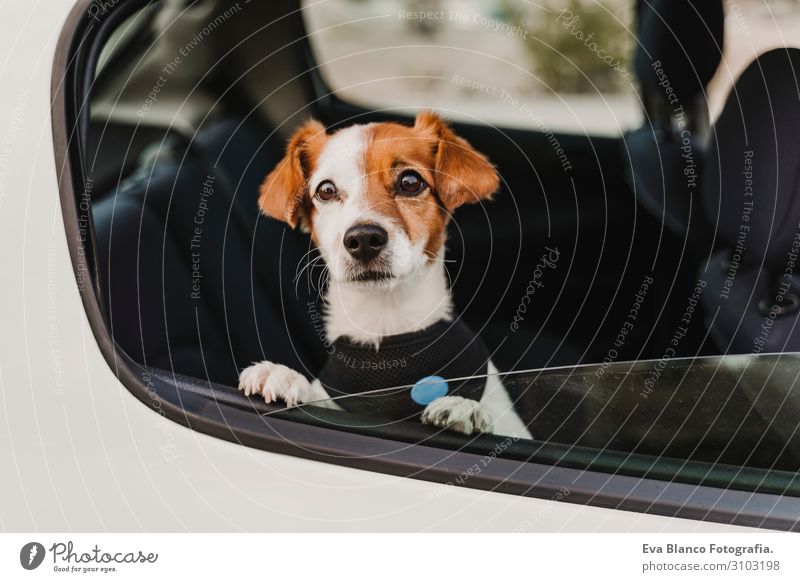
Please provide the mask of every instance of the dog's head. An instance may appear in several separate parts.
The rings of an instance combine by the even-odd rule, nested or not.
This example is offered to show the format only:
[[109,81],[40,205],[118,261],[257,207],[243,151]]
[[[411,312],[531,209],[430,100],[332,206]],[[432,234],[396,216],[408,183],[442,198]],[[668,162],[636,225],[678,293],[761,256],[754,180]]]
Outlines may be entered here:
[[300,127],[289,141],[285,157],[267,177],[260,189],[259,205],[264,214],[310,231],[335,281],[354,284],[382,283],[406,277],[430,262],[437,260],[443,247],[446,226],[453,209],[489,197],[499,186],[499,177],[489,161],[450,129],[435,113],[423,112],[418,115],[412,127],[394,123],[379,123],[347,127],[329,135],[319,122],[312,120]]

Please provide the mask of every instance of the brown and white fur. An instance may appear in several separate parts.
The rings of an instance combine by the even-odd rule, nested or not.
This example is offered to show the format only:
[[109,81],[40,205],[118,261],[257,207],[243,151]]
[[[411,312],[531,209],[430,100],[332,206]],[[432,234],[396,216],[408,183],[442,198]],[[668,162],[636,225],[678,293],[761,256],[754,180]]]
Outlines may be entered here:
[[[328,135],[323,125],[312,119],[298,129],[288,143],[286,155],[261,185],[259,203],[262,213],[309,232],[330,273],[326,299],[325,328],[329,342],[346,335],[354,341],[378,347],[383,337],[424,329],[438,321],[453,319],[453,306],[443,262],[446,227],[452,212],[459,206],[489,198],[499,187],[499,178],[493,166],[434,113],[421,112],[412,127],[390,122],[350,126]],[[430,403],[421,415],[422,422],[468,434],[481,431],[530,439],[530,434],[517,414],[493,364],[489,361],[487,382],[480,402],[456,396],[444,396]],[[282,400],[290,406],[312,402],[338,408],[318,381],[309,382],[303,375],[283,365],[266,361],[249,366],[241,373],[239,388],[248,395],[261,394],[267,402]],[[406,191],[417,184],[419,192]]]

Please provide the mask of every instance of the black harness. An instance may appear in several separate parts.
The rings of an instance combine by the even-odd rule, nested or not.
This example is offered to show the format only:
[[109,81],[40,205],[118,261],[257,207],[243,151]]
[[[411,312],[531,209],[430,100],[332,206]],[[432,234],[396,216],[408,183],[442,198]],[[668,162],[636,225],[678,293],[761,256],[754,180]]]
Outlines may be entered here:
[[347,411],[396,420],[416,419],[430,402],[441,396],[455,395],[480,401],[486,383],[486,378],[467,379],[473,376],[485,376],[490,355],[482,342],[461,320],[451,321],[442,320],[425,329],[384,338],[378,348],[357,344],[347,337],[341,337],[332,343],[328,359],[318,378],[331,397],[342,397],[337,402]]

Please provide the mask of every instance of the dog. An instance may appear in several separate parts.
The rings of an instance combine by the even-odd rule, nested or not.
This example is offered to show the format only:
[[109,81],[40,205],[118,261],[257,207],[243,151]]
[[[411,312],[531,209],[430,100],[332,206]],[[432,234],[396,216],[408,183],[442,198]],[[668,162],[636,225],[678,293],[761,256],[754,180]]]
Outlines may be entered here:
[[[421,352],[408,349],[429,337],[447,364],[455,363],[457,370],[484,371],[479,389],[450,390],[441,373],[440,364],[412,372],[425,379],[418,390],[421,422],[465,434],[488,433],[531,439],[486,351],[478,339],[453,315],[453,304],[444,265],[446,227],[455,208],[489,199],[499,187],[499,176],[493,165],[434,112],[424,111],[418,114],[412,126],[389,122],[352,125],[329,134],[321,123],[313,119],[304,123],[289,140],[284,157],[261,185],[258,203],[262,213],[310,233],[329,273],[324,320],[326,336],[333,343],[323,376],[338,376],[359,360],[361,372],[356,377],[364,389],[395,387],[408,366],[397,364]],[[262,395],[266,402],[284,401],[288,407],[307,403],[349,410],[350,397],[332,400],[326,388],[332,383],[319,377],[310,382],[304,375],[281,364],[263,361],[241,371],[239,387],[246,395]],[[393,412],[389,393],[371,399],[372,403],[384,403],[383,412]],[[382,354],[379,362],[370,359],[370,354]],[[386,353],[403,356],[388,360]],[[408,389],[399,392],[408,400]]]

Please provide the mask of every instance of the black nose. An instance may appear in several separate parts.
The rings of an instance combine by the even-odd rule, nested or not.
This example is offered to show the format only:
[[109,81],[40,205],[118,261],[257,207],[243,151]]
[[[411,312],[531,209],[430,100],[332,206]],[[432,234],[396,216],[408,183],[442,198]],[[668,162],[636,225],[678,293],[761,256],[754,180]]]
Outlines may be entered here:
[[378,256],[388,243],[388,234],[385,229],[375,224],[364,223],[350,227],[346,232],[343,239],[343,244],[351,256],[360,261],[368,261]]

